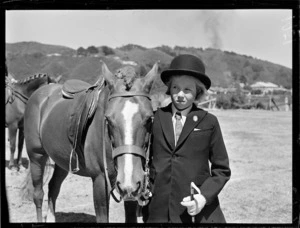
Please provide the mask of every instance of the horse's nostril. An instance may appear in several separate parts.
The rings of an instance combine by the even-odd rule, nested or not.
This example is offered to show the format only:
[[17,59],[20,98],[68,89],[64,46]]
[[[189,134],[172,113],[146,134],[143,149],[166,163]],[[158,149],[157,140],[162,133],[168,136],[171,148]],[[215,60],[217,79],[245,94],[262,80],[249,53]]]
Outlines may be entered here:
[[132,196],[136,197],[139,193],[139,191],[141,187],[141,183],[139,180],[137,183],[137,188],[133,193],[132,191]]
[[138,181],[137,183],[138,187],[137,190],[139,190],[141,186],[141,181]]

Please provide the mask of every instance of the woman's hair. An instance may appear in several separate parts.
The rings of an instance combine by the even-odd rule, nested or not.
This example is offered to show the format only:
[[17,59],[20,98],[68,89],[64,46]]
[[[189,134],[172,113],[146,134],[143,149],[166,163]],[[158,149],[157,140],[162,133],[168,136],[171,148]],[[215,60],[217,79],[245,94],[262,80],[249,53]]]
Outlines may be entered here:
[[[194,79],[196,86],[196,96],[195,101],[197,102],[201,101],[204,97],[207,91],[205,85],[199,80],[192,76],[190,76]],[[166,95],[171,95],[170,91],[172,82],[174,77],[178,77],[183,75],[173,75],[173,77],[172,75],[166,83],[167,87]]]

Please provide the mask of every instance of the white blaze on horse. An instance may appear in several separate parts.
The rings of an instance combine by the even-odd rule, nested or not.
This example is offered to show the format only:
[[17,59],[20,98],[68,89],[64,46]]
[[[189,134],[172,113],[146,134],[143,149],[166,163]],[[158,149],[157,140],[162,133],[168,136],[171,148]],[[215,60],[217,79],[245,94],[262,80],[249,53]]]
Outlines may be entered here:
[[25,114],[25,137],[27,149],[30,160],[30,168],[34,189],[34,201],[36,208],[38,222],[42,222],[42,205],[44,193],[43,188],[43,174],[46,163],[49,157],[55,162],[53,175],[49,183],[48,204],[48,211],[46,221],[55,222],[55,205],[62,182],[70,172],[83,176],[91,177],[93,182],[93,195],[97,222],[108,222],[109,214],[109,204],[110,194],[113,189],[118,192],[125,205],[125,222],[137,222],[136,212],[137,202],[145,192],[145,173],[146,155],[149,143],[153,112],[149,93],[158,71],[158,64],[155,64],[145,77],[139,77],[133,67],[127,66],[120,69],[113,75],[104,63],[102,63],[102,70],[100,78],[94,85],[78,80],[69,80],[63,85],[56,84],[41,88],[29,99]]

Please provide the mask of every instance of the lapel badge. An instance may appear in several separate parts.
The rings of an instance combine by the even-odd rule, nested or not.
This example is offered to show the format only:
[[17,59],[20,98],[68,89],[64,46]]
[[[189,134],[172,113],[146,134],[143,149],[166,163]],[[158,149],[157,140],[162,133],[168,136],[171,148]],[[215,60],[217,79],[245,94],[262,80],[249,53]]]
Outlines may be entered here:
[[198,121],[198,117],[196,116],[197,115],[193,116],[193,121],[196,122]]

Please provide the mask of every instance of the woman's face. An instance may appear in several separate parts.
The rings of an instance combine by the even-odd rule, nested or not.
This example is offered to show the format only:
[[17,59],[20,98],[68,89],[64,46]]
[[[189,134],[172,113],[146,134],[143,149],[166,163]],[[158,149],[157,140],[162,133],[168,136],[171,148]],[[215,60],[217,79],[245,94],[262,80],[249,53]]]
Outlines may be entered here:
[[172,78],[170,92],[172,101],[175,106],[178,110],[183,110],[187,108],[192,105],[196,98],[196,85],[195,80],[192,76],[180,75],[181,76],[176,76]]

